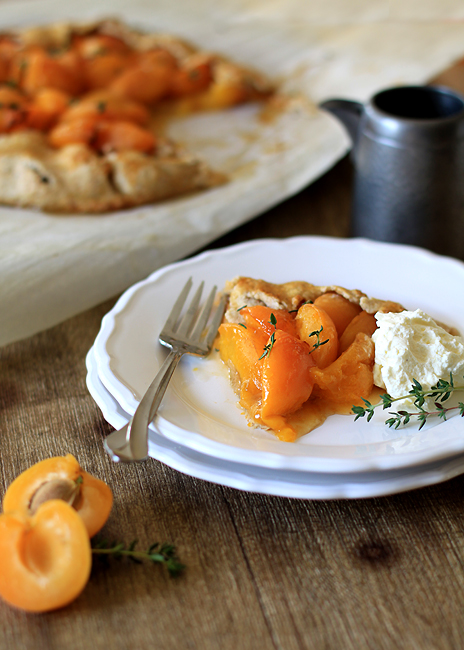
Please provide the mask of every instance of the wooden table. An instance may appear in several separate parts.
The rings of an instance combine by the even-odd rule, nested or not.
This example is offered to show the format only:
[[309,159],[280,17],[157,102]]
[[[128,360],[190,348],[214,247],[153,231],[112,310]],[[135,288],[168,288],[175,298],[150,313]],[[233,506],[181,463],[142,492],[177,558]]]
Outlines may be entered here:
[[[443,649],[464,647],[464,477],[396,496],[348,501],[294,500],[237,491],[186,476],[152,459],[137,465],[114,465],[102,448],[102,440],[111,430],[85,387],[85,356],[99,329],[102,316],[115,304],[113,299],[50,330],[0,349],[0,382],[1,480],[2,492],[15,476],[35,462],[53,455],[75,454],[84,468],[107,482],[114,492],[114,509],[101,535],[113,541],[139,539],[141,548],[153,541],[172,541],[187,568],[182,576],[171,580],[161,566],[95,558],[91,578],[82,595],[67,608],[43,615],[29,615],[0,603],[0,647],[6,649],[54,650],[101,649],[278,649]],[[299,234],[348,235],[352,168],[346,158],[308,189],[215,243],[214,247],[259,237],[281,237]]]
[[[347,501],[295,500],[242,492],[188,477],[152,459],[137,465],[114,465],[102,448],[102,440],[111,430],[85,387],[85,357],[99,330],[101,319],[114,303],[115,298],[48,331],[0,349],[1,494],[18,473],[45,457],[73,453],[86,470],[109,483],[115,496],[112,514],[100,536],[129,542],[137,537],[141,548],[153,541],[172,541],[187,568],[182,576],[172,580],[161,567],[124,561],[95,559],[90,581],[81,596],[65,609],[43,615],[27,615],[0,602],[0,650],[124,650],[131,647],[140,650],[264,650],[456,649],[464,647],[464,476],[435,486],[389,497]],[[256,238],[312,234],[348,237],[352,167],[347,157],[309,188],[212,244],[212,248]],[[462,66],[442,80],[464,89]]]

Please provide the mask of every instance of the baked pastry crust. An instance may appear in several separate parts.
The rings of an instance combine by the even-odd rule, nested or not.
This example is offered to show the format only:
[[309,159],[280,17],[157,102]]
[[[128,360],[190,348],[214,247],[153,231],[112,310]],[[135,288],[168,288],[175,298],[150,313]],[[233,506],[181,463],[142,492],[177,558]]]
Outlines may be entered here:
[[228,305],[224,318],[226,322],[240,322],[240,309],[244,306],[264,305],[273,309],[297,310],[304,302],[313,301],[320,295],[331,292],[339,294],[351,302],[360,306],[362,310],[373,315],[377,312],[399,312],[404,310],[403,306],[398,303],[369,297],[361,291],[356,289],[352,290],[335,285],[318,286],[304,281],[295,281],[279,284],[270,283],[260,279],[239,276],[227,282],[224,291],[229,296]]
[[[168,198],[217,186],[228,181],[225,175],[212,169],[196,155],[166,138],[158,137],[155,152],[149,154],[136,151],[114,151],[98,153],[85,144],[70,144],[59,149],[50,146],[46,135],[35,129],[0,136],[0,204],[37,208],[44,211],[62,213],[99,213],[152,203]],[[142,52],[159,47],[169,51],[181,65],[193,57],[201,57],[209,63],[212,73],[210,95],[217,88],[241,86],[245,91],[246,101],[266,96],[272,90],[265,77],[245,69],[217,55],[199,51],[184,41],[169,35],[142,33],[114,19],[84,24],[62,23],[10,32],[6,35],[25,47],[38,45],[52,50],[66,48],[74,35],[103,34],[119,38],[136,51]],[[205,97],[199,94],[177,100],[166,112],[176,115],[202,109]]]

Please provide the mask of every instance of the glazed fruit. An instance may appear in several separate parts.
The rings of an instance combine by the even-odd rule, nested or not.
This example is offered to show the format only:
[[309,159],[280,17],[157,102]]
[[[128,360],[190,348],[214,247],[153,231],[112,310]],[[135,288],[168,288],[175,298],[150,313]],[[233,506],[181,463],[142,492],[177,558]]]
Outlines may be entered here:
[[369,336],[361,332],[356,337],[352,344],[329,366],[324,369],[316,368],[311,369],[310,373],[316,385],[315,392],[319,398],[332,405],[334,412],[341,412],[345,409],[349,410],[352,406],[361,404],[363,398],[367,400],[373,388],[374,343]]
[[300,339],[307,342],[310,346],[313,359],[317,366],[323,368],[331,364],[336,358],[338,354],[338,336],[336,328],[333,321],[326,311],[314,304],[304,304],[298,311],[296,318],[296,323]]
[[287,425],[285,417],[299,409],[310,397],[314,384],[314,380],[309,371],[315,364],[307,343],[284,331],[278,329],[275,334],[274,343],[268,354],[260,361],[261,367],[262,396],[260,413],[261,421],[275,431],[279,439],[292,443],[296,438],[296,432]]
[[362,310],[348,325],[340,338],[339,345],[339,352],[340,354],[348,349],[355,339],[358,333],[363,333],[371,337],[377,328],[377,323],[373,314],[369,314]]
[[272,309],[263,305],[240,308],[240,323],[223,323],[219,330],[218,348],[222,359],[231,369],[232,383],[239,393],[241,406],[245,409],[252,424],[270,429],[281,441],[292,442],[300,435],[318,426],[331,414],[348,412],[353,405],[358,405],[368,398],[373,388],[374,345],[371,336],[376,327],[375,318],[339,294],[327,293],[310,302],[305,303],[297,310]]
[[81,518],[87,531],[87,536],[91,537],[97,533],[105,523],[110,513],[113,500],[111,489],[102,481],[90,475],[81,468],[78,462],[72,455],[68,454],[64,457],[57,457],[46,459],[32,466],[17,477],[10,485],[5,494],[3,501],[3,509],[5,513],[14,512],[18,513],[24,517],[33,516],[44,502],[53,499],[60,499],[67,502]]
[[[295,320],[295,315],[285,310],[277,310],[264,306],[259,305],[242,309],[240,313],[245,323],[247,328],[251,328],[264,332],[270,337],[275,330],[282,330],[298,338],[298,332]],[[275,324],[272,323],[271,315],[275,320]]]
[[360,306],[350,301],[339,294],[332,292],[328,292],[317,297],[314,301],[314,305],[323,309],[331,318],[337,330],[337,333],[340,338],[347,326],[361,310]]

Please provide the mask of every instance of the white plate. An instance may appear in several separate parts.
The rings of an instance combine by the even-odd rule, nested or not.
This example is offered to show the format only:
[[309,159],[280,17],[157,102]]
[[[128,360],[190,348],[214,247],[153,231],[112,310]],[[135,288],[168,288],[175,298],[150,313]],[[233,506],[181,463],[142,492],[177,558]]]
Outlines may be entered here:
[[[149,455],[175,469],[190,476],[241,490],[284,497],[315,499],[348,499],[384,496],[439,483],[452,478],[464,472],[464,456],[458,456],[450,460],[443,460],[423,466],[382,472],[368,472],[344,474],[315,473],[286,470],[278,470],[231,462],[205,455],[171,441],[152,430],[149,445]],[[87,384],[89,391],[109,423],[116,428],[121,428],[130,418],[105,388],[99,378],[93,347],[87,355]]]
[[[419,307],[437,319],[464,331],[464,303],[460,298],[464,284],[464,263],[412,247],[379,243],[357,239],[345,240],[317,237],[300,237],[286,240],[261,240],[206,253],[159,270],[124,293],[113,309],[105,316],[94,346],[101,381],[126,412],[132,414],[140,398],[164,359],[166,352],[157,342],[157,336],[177,295],[189,276],[222,287],[227,280],[239,275],[264,278],[272,282],[307,280],[316,284],[340,284],[349,288],[360,288],[370,296],[395,300],[412,309]],[[185,358],[176,372],[157,418],[157,429],[160,435],[191,449],[225,460],[287,470],[327,472],[354,472],[405,467],[438,460],[464,451],[464,421],[459,417],[450,417],[448,421],[431,420],[420,432],[414,423],[394,431],[384,425],[385,412],[378,413],[370,423],[347,416],[331,416],[322,426],[293,443],[282,443],[265,430],[249,428],[239,408],[222,364],[215,358],[204,360]]]

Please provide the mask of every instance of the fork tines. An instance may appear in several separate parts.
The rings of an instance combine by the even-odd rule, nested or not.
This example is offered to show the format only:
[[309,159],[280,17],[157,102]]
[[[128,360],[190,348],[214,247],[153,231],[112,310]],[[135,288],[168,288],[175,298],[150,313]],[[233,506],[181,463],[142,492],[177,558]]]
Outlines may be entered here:
[[[217,286],[214,286],[207,298],[200,312],[198,313],[199,307],[204,286],[204,281],[201,282],[192,299],[184,315],[180,318],[184,306],[193,283],[190,277],[174,305],[163,329],[162,336],[170,335],[179,338],[188,337],[193,343],[199,340],[206,326],[213,305],[217,290]],[[216,312],[211,325],[211,329],[218,328],[223,315]]]

